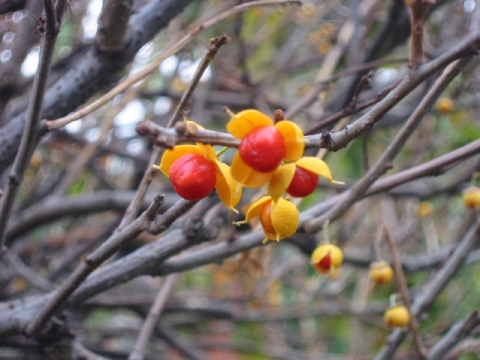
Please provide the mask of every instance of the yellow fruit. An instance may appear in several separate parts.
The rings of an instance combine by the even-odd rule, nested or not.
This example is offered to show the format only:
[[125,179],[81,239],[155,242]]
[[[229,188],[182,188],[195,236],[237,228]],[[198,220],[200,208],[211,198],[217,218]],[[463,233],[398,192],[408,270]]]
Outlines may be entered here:
[[427,201],[420,202],[416,209],[416,215],[420,218],[424,218],[428,217],[433,213],[434,209],[434,207],[432,203]]
[[436,105],[437,111],[443,114],[447,114],[451,112],[452,111],[454,106],[453,102],[450,98],[444,97],[438,100]]
[[410,322],[410,314],[408,310],[405,306],[401,305],[396,306],[392,307],[387,310],[384,315],[384,320],[386,324],[390,327],[403,327],[407,326]]
[[316,248],[312,254],[311,258],[311,262],[319,273],[331,273],[336,269],[340,267],[343,262],[343,254],[340,248],[334,245],[330,244],[322,244]]
[[393,270],[391,266],[385,261],[375,261],[377,262],[373,262],[370,266],[370,270],[369,274],[370,276],[376,283],[381,284],[386,284],[390,282],[392,280],[393,276]]
[[480,189],[476,187],[469,187],[463,192],[462,199],[465,206],[470,209],[474,209],[480,206]]

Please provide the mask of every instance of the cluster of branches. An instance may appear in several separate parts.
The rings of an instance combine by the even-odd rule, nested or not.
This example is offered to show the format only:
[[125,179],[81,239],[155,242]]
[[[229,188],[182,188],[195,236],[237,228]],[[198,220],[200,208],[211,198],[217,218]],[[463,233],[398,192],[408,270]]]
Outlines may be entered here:
[[[292,48],[299,40],[286,41],[270,76],[256,84],[248,70],[248,44],[242,40],[242,12],[255,7],[289,5],[283,11],[294,11],[299,1],[265,0],[229,5],[208,19],[185,28],[171,42],[166,50],[142,70],[121,80],[121,75],[141,48],[158,34],[189,5],[200,7],[203,1],[167,0],[137,4],[132,1],[105,0],[94,43],[82,46],[57,64],[52,64],[56,41],[62,25],[65,1],[31,1],[6,1],[1,9],[4,13],[22,9],[28,13],[18,25],[11,60],[3,65],[0,75],[2,123],[0,130],[0,171],[3,175],[0,215],[0,266],[9,281],[17,275],[27,279],[35,290],[16,298],[5,293],[5,301],[0,304],[0,346],[25,347],[33,343],[52,359],[60,352],[69,359],[100,358],[79,341],[71,330],[65,311],[101,304],[101,293],[143,275],[166,277],[149,310],[130,304],[145,320],[129,359],[143,359],[153,331],[189,359],[206,358],[194,345],[181,338],[168,323],[157,322],[179,273],[262,247],[263,233],[252,230],[244,234],[228,229],[226,210],[219,207],[215,195],[198,202],[179,200],[167,186],[161,194],[151,195],[155,173],[151,165],[158,162],[164,148],[194,141],[237,148],[239,141],[222,132],[202,129],[190,134],[184,127],[175,125],[192,100],[203,105],[197,114],[206,114],[208,106],[255,107],[272,113],[278,106],[284,108],[286,118],[303,117],[308,119],[305,141],[307,148],[342,152],[354,140],[364,137],[364,174],[336,194],[302,211],[298,234],[287,242],[309,255],[318,243],[315,235],[327,223],[334,223],[363,199],[385,193],[388,197],[410,196],[421,199],[449,192],[456,193],[480,166],[480,140],[476,140],[427,161],[384,176],[446,88],[463,72],[474,77],[480,45],[480,33],[475,26],[479,11],[475,10],[468,35],[461,41],[453,37],[444,49],[424,53],[424,26],[429,16],[451,5],[448,1],[392,0],[381,27],[365,48],[357,45],[367,37],[357,38],[370,21],[371,1],[362,1],[348,17],[331,49],[319,58],[308,58],[298,65],[292,65]],[[108,133],[115,116],[129,100],[142,96],[151,97],[155,95],[133,86],[149,77],[168,56],[175,54],[207,30],[235,17],[231,38],[221,35],[212,39],[194,76],[166,122],[146,120],[137,126],[138,135],[151,138],[153,149],[149,158],[143,161],[134,190],[103,190],[73,198],[64,195],[97,153],[120,153],[99,141],[85,145],[72,164],[46,187],[27,200],[15,206],[35,150],[41,141],[53,142],[64,137],[63,127],[96,111],[120,94],[124,97],[121,104],[110,107],[102,133]],[[480,225],[473,212],[460,223],[445,242],[449,246],[412,258],[399,255],[394,245],[391,257],[397,266],[400,284],[406,285],[402,269],[407,272],[437,268],[413,297],[406,286],[399,287],[414,319],[419,319],[432,305],[474,248],[479,237]],[[79,246],[55,273],[44,278],[19,255],[29,231],[65,217],[99,213],[111,210],[121,213],[86,246]],[[435,343],[424,345],[415,320],[411,327],[417,356],[436,360],[460,352],[480,320],[476,310],[466,319],[457,323]],[[224,91],[210,91],[204,100],[194,93],[205,70],[227,46],[238,47],[237,62],[240,71],[234,87],[237,92],[229,92],[228,81],[216,85]],[[307,93],[290,103],[266,94],[279,72],[290,73],[310,63],[319,68],[318,77]],[[399,126],[381,154],[370,166],[367,137],[381,124]],[[403,62],[404,75],[380,89],[371,86],[370,70],[387,63]],[[20,83],[20,64],[40,37],[40,63],[32,85],[27,87]],[[408,331],[393,330],[375,359],[390,359],[408,335]],[[374,258],[368,253],[346,252],[346,262],[357,267],[367,267]],[[401,226],[383,223],[388,229],[389,239],[395,244],[412,235],[412,230],[400,232]],[[404,59],[384,59],[410,38],[411,42],[408,63]],[[120,252],[145,233],[156,239],[120,257]],[[347,55],[356,60],[346,70],[333,74]],[[408,114],[400,119],[394,112],[402,101],[408,103]],[[216,316],[242,322],[242,316],[228,311]],[[328,101],[318,99],[325,90],[331,91]],[[231,70],[232,64],[223,64],[218,72]],[[441,174],[448,180],[440,183],[433,178]],[[100,97],[84,106],[85,102],[100,93]],[[467,84],[456,89],[459,94],[467,88]],[[60,283],[54,283],[60,273],[64,277]],[[325,312],[336,313],[339,309],[329,308]],[[320,116],[316,107],[324,104]],[[72,271],[70,265],[81,259]],[[31,21],[40,17],[40,24]]]

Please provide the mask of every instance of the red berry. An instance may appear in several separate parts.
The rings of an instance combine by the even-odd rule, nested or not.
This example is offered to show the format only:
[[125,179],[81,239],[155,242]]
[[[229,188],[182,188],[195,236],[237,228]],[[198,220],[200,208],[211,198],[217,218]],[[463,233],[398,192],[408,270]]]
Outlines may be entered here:
[[310,171],[297,166],[296,167],[294,176],[286,192],[293,197],[297,197],[299,198],[307,196],[313,192],[316,188],[320,177],[316,174]]
[[263,172],[264,173],[274,171],[280,164],[286,153],[285,141],[283,135],[273,126],[265,126],[256,128],[247,134],[241,141],[239,149],[239,154],[242,160],[250,167],[259,172]]
[[260,221],[264,229],[268,231],[270,233],[275,235],[276,233],[273,224],[271,216],[272,207],[271,206],[271,201],[266,203],[263,205],[260,215]]
[[315,267],[321,272],[326,272],[330,270],[331,269],[332,259],[331,252],[328,252],[319,262],[315,264]]
[[213,164],[207,160],[202,156],[198,154],[187,154],[177,159],[172,165],[169,172],[169,177],[175,191],[184,199],[192,201],[199,200],[209,195],[214,189],[216,182],[216,177]]

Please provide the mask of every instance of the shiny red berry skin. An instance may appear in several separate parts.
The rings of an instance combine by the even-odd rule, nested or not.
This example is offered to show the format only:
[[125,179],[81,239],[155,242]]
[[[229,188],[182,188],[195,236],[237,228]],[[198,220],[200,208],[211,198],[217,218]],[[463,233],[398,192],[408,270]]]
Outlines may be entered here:
[[283,135],[273,126],[265,126],[256,128],[247,134],[242,140],[239,147],[239,154],[244,163],[256,171],[264,173],[274,171],[280,164],[286,153],[285,141]]
[[169,172],[169,177],[175,191],[183,198],[187,200],[194,201],[199,200],[209,195],[215,187],[216,181],[216,177],[213,164],[207,160],[202,156],[198,154],[187,154],[177,159],[172,165]]
[[294,176],[289,186],[286,191],[290,196],[299,198],[307,196],[311,194],[316,188],[318,184],[319,179],[318,175],[310,171],[297,166],[296,167]]

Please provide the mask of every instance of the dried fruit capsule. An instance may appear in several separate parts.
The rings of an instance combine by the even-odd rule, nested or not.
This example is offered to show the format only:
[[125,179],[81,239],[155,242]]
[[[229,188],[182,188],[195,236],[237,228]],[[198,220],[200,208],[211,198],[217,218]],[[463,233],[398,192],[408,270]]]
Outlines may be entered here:
[[290,196],[295,197],[305,197],[311,194],[316,188],[318,184],[319,179],[318,175],[308,170],[302,168],[296,165],[294,176],[289,186],[286,191]]
[[384,320],[386,324],[390,327],[403,327],[407,326],[410,322],[410,314],[408,310],[405,306],[401,305],[397,305],[390,308],[385,312],[384,316]]
[[386,284],[390,282],[392,280],[393,276],[393,270],[391,266],[385,261],[376,261],[371,264],[369,274],[370,276],[376,283],[381,284]]
[[468,187],[463,193],[462,198],[464,205],[468,208],[473,209],[480,206],[480,189],[476,187]]
[[322,244],[316,248],[312,254],[311,258],[311,262],[319,273],[329,273],[334,270],[340,267],[343,262],[343,254],[340,248],[334,245],[330,244]]
[[177,159],[172,165],[169,172],[169,177],[173,186],[175,191],[184,199],[192,201],[199,200],[209,195],[215,187],[216,181],[216,177],[213,164],[199,154],[187,154]]
[[239,147],[239,154],[244,163],[253,169],[259,172],[266,173],[273,171],[279,166],[286,153],[285,141],[283,135],[273,126],[261,126],[248,133],[242,140]]

